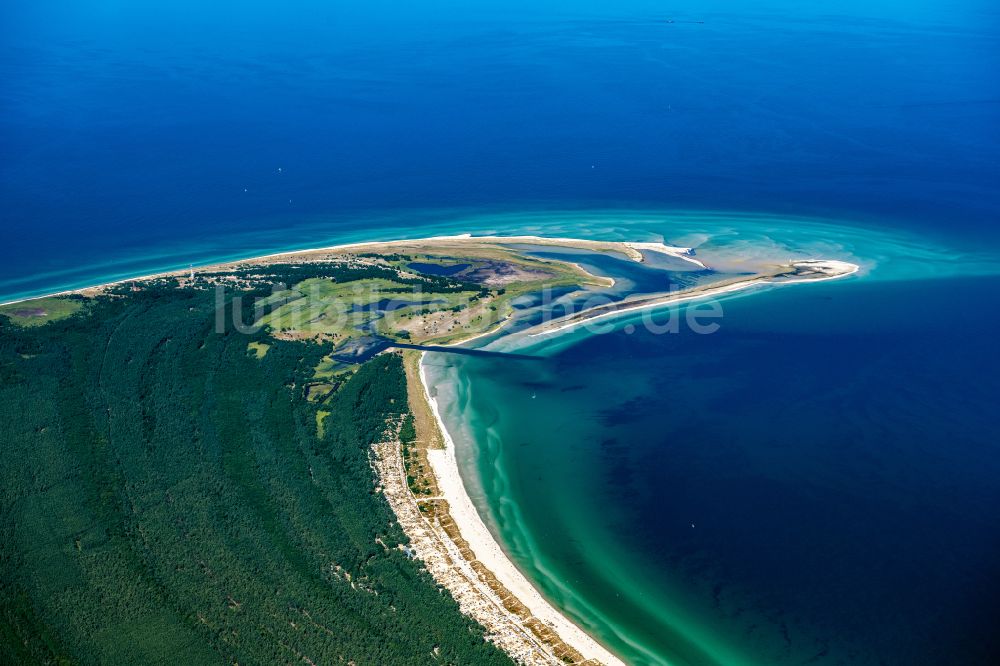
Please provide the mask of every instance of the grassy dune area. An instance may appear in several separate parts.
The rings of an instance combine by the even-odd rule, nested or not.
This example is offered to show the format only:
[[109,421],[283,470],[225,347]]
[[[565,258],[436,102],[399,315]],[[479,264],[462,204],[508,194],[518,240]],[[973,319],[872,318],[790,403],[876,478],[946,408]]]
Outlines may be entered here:
[[[319,339],[333,341],[336,348],[345,348],[361,338],[376,336],[416,343],[443,343],[472,336],[492,329],[510,315],[516,298],[546,288],[604,284],[571,264],[539,259],[500,245],[466,243],[462,245],[426,243],[412,246],[394,245],[391,252],[329,257],[356,267],[365,266],[373,272],[369,277],[348,282],[319,278],[302,280],[276,292],[262,302],[272,310],[261,321],[278,337],[289,339]],[[445,271],[447,275],[435,274],[435,268]]]
[[442,311],[459,312],[480,298],[489,296],[489,291],[472,288],[455,291],[425,291],[421,288],[434,289],[435,285],[412,280],[409,284],[397,280],[378,278],[342,283],[314,277],[297,284],[291,289],[280,293],[282,304],[264,318],[264,324],[284,337],[319,337],[342,343],[366,335],[376,334],[396,337],[407,328],[404,321]]
[[6,316],[13,322],[21,326],[39,326],[52,321],[57,321],[73,315],[80,311],[84,304],[83,299],[77,298],[47,297],[24,302],[5,305],[0,305],[0,315]]
[[[318,360],[311,379],[319,390],[334,392],[372,351],[390,343],[445,344],[489,332],[511,317],[516,299],[549,288],[602,285],[606,283],[568,263],[535,258],[502,245],[487,243],[415,243],[411,245],[394,243],[391,251],[359,253],[333,252],[321,257],[327,263],[327,274],[319,275],[315,266],[307,264],[294,271],[279,267],[271,280],[277,287],[256,302],[256,323],[276,339],[307,341],[330,344],[330,353]],[[260,277],[269,273],[265,267],[256,267],[251,270]],[[448,275],[434,274],[435,267],[443,269]],[[311,400],[321,399],[313,390]]]

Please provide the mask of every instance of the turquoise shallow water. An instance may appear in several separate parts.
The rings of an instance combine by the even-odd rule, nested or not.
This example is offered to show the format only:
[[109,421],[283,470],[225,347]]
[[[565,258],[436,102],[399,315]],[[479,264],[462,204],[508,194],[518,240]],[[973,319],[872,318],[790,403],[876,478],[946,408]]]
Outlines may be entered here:
[[962,239],[952,235],[920,236],[870,220],[865,224],[766,213],[644,210],[632,208],[583,210],[561,209],[534,211],[498,212],[494,209],[424,209],[342,217],[322,216],[290,220],[274,219],[266,230],[246,229],[225,236],[179,237],[170,242],[108,252],[107,261],[49,272],[39,271],[0,279],[0,299],[5,301],[159,272],[273,253],[364,241],[414,238],[465,233],[480,235],[538,235],[638,241],[663,241],[715,253],[714,259],[757,257],[787,259],[789,251],[800,257],[821,256],[835,250],[839,256],[861,263],[866,272],[878,265],[877,279],[899,279],[914,275],[987,274],[996,269],[991,255],[976,238]]
[[[1000,573],[995,564],[1000,537],[994,514],[1000,495],[1000,423],[992,406],[1000,396],[1000,366],[993,347],[1000,287],[996,261],[985,253],[963,267],[958,254],[933,240],[827,225],[759,218],[704,225],[700,255],[726,258],[731,250],[779,253],[824,251],[827,257],[859,260],[867,272],[844,281],[773,288],[724,299],[722,328],[713,335],[648,333],[639,316],[619,319],[613,333],[589,337],[584,331],[541,340],[502,339],[491,347],[525,349],[548,357],[543,363],[428,356],[428,375],[440,385],[445,420],[457,438],[464,477],[482,515],[519,566],[561,607],[629,662],[639,664],[990,664],[997,653],[992,631]],[[645,218],[634,220],[631,234],[642,235],[656,228],[672,239],[681,230]]]

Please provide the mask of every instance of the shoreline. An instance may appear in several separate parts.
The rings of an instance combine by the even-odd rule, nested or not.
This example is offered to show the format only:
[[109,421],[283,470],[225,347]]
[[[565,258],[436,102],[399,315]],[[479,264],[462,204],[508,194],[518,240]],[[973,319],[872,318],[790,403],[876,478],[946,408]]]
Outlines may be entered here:
[[[808,284],[846,278],[859,272],[860,266],[852,263],[832,260],[808,260],[792,262],[790,266],[797,267],[815,265],[821,267],[822,276],[796,279],[776,280],[774,276],[761,275],[733,282],[711,284],[701,288],[696,288],[660,295],[654,295],[634,301],[630,306],[627,300],[609,305],[614,306],[623,305],[599,314],[589,314],[601,306],[578,312],[534,327],[536,331],[529,330],[519,333],[528,337],[535,337],[551,335],[589,324],[595,321],[615,317],[634,312],[654,309],[684,302],[747,290],[755,286],[772,285]],[[822,268],[827,268],[837,271],[833,273],[826,273]]]
[[536,243],[544,245],[568,245],[596,250],[622,250],[630,260],[644,262],[641,251],[645,250],[666,254],[704,268],[708,268],[699,260],[693,257],[693,249],[673,246],[658,242],[605,241],[562,237],[548,237],[533,235],[520,235],[502,236],[492,235],[476,236],[469,232],[463,233],[407,239],[395,239],[383,241],[357,241],[321,247],[285,251],[237,259],[190,266],[184,269],[175,269],[114,280],[97,284],[55,291],[27,297],[17,298],[0,302],[0,306],[12,305],[42,299],[94,292],[123,284],[187,275],[191,272],[215,271],[250,263],[263,263],[280,258],[323,253],[333,253],[379,246],[394,246],[435,242],[453,243],[463,241],[505,243]]
[[[445,500],[447,513],[458,529],[461,538],[474,557],[535,617],[539,618],[557,633],[558,637],[582,655],[586,664],[603,664],[607,666],[624,666],[624,662],[542,596],[537,587],[517,567],[489,531],[469,495],[461,476],[457,460],[454,440],[441,415],[437,397],[431,394],[432,387],[428,381],[423,361],[427,352],[420,352],[418,359],[418,373],[421,397],[430,409],[444,445],[443,449],[427,449],[427,455],[441,499]],[[707,288],[701,291],[655,296],[647,302],[601,314],[586,316],[578,322],[569,322],[550,330],[533,333],[525,332],[530,337],[556,334],[598,319],[608,318],[640,310],[653,309],[691,300],[740,291],[759,285],[774,285],[819,282],[847,277],[860,272],[860,266],[846,262],[819,260],[805,260],[791,263],[792,267],[813,269],[813,277],[780,281],[773,276],[762,276]],[[416,502],[416,497],[406,487],[405,491]],[[470,563],[457,547],[458,556]],[[470,340],[464,340],[452,344],[462,344]],[[538,663],[528,659],[522,663]],[[472,615],[482,623],[483,618]]]
[[421,352],[418,362],[422,396],[430,408],[445,445],[445,449],[428,449],[428,457],[442,496],[448,501],[450,514],[476,557],[533,615],[554,630],[562,640],[578,651],[586,660],[594,660],[606,666],[624,666],[624,662],[599,643],[543,597],[536,587],[516,566],[489,531],[468,495],[458,467],[454,441],[441,416],[437,398],[432,394],[423,363],[426,352]]

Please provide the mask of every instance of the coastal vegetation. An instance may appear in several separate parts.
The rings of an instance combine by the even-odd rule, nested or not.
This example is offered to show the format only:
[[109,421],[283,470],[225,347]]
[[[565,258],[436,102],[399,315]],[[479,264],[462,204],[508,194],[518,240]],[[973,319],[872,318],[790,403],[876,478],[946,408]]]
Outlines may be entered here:
[[29,302],[25,302],[0,305],[0,315],[7,317],[11,322],[23,326],[39,326],[52,321],[57,321],[73,315],[80,311],[84,304],[84,299],[77,297],[48,297],[35,299]]
[[[370,449],[390,424],[405,421],[408,410],[403,365],[398,354],[380,354],[317,394],[315,370],[332,349],[330,341],[280,339],[263,329],[251,335],[216,328],[218,299],[205,279],[186,286],[171,278],[109,289],[96,298],[32,302],[5,309],[0,320],[0,432],[5,451],[0,468],[0,663],[212,663],[503,664],[510,662],[404,548],[408,541],[381,493],[370,462]],[[232,289],[221,304],[226,318],[254,319],[253,295],[271,294],[273,282],[369,279],[368,268],[278,265],[227,274]],[[23,312],[37,308],[51,314],[40,327]]]
[[[508,247],[483,243],[454,245],[442,241],[438,244],[404,245],[392,252],[364,252],[346,257],[338,254],[329,258],[337,270],[331,274],[315,277],[306,266],[298,269],[267,267],[273,282],[282,286],[257,304],[267,310],[259,322],[278,337],[289,339],[316,339],[334,342],[335,356],[363,355],[374,339],[420,344],[445,344],[487,332],[512,315],[517,298],[549,288],[603,285],[601,280],[568,263],[541,259]],[[343,280],[344,272],[352,274],[353,280]]]

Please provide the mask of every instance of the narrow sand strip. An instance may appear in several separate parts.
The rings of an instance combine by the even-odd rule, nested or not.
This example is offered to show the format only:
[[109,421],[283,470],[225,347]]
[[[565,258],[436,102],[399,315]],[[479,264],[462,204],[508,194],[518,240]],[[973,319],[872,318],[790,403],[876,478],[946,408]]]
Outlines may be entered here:
[[444,244],[470,242],[501,243],[523,243],[577,247],[598,251],[620,251],[636,262],[645,261],[640,250],[655,251],[675,257],[705,268],[703,263],[693,258],[691,249],[671,246],[660,243],[644,243],[613,241],[597,241],[585,239],[543,237],[530,235],[520,236],[474,236],[470,233],[420,238],[354,242],[324,247],[287,251],[143,275],[125,278],[89,286],[64,290],[40,295],[0,302],[0,305],[10,305],[48,297],[56,297],[95,291],[129,283],[187,275],[192,269],[195,273],[205,271],[219,271],[242,264],[276,262],[283,258],[301,258],[308,255],[361,250],[372,251],[376,248],[437,243]]
[[537,618],[557,632],[560,638],[588,659],[594,659],[608,666],[624,666],[624,662],[612,654],[544,599],[536,589],[505,554],[486,527],[467,493],[459,472],[454,441],[441,418],[436,398],[432,396],[422,361],[421,354],[420,376],[425,398],[430,405],[445,442],[445,449],[428,449],[428,456],[442,496],[449,502],[449,512],[477,559],[485,565],[508,590]]
[[801,278],[776,280],[768,276],[756,276],[741,280],[717,283],[704,287],[636,299],[631,305],[626,301],[599,306],[544,323],[517,334],[532,337],[550,335],[593,323],[597,321],[639,311],[650,310],[685,302],[742,291],[755,286],[779,284],[783,285],[813,283],[845,278],[860,271],[860,265],[836,260],[804,260],[791,262],[790,266],[813,271],[813,275]]

